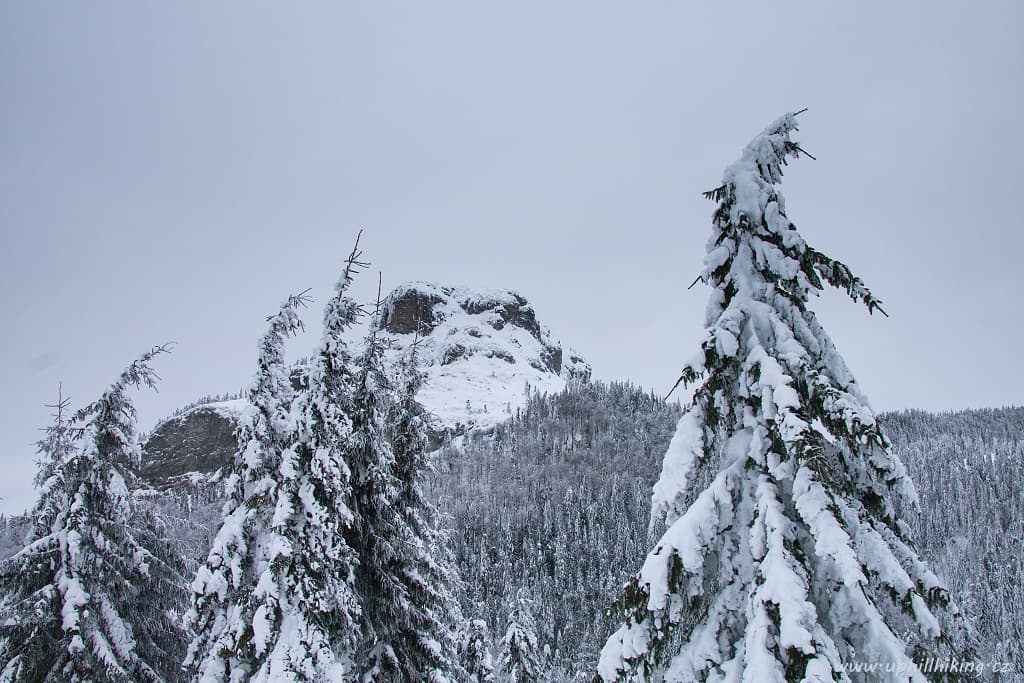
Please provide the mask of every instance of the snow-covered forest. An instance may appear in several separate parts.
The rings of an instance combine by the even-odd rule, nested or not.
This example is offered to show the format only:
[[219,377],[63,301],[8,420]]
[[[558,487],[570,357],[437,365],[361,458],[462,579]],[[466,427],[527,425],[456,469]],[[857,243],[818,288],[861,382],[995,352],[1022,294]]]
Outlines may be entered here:
[[[428,482],[429,495],[443,511],[462,585],[457,594],[476,650],[466,652],[466,668],[493,670],[518,592],[523,589],[533,602],[537,660],[549,680],[589,680],[604,635],[612,629],[606,607],[633,570],[634,558],[646,550],[651,488],[678,417],[678,408],[635,387],[594,381],[552,395],[534,395],[516,417],[490,434],[473,435],[462,447],[445,447]],[[992,661],[1024,661],[1020,648],[1024,631],[1021,497],[1024,490],[1024,408],[934,414],[910,410],[879,417],[920,491],[921,513],[907,516],[924,558],[946,579],[977,632],[979,657]],[[200,483],[171,492],[140,492],[143,502],[160,515],[166,532],[193,572],[212,537],[221,506],[219,486]],[[0,551],[7,558],[22,547],[28,518],[4,518]]]
[[[162,426],[181,424],[214,405],[233,435],[222,465],[207,471],[147,470],[147,441],[136,424],[135,392],[157,386],[156,367],[171,347],[157,346],[133,361],[98,399],[75,410],[60,396],[38,449],[38,502],[26,516],[3,517],[0,532],[0,681],[293,681],[430,682],[1024,680],[1024,408],[1008,408],[933,414],[911,409],[877,415],[813,310],[817,293],[831,286],[873,314],[885,314],[883,304],[849,267],[810,246],[787,217],[781,186],[786,165],[807,156],[797,140],[799,112],[773,122],[749,143],[707,197],[715,206],[701,280],[709,292],[705,332],[684,355],[676,394],[665,398],[630,383],[593,380],[589,364],[556,342],[521,295],[410,285],[367,305],[353,299],[352,284],[368,268],[357,240],[322,311],[323,332],[312,353],[290,363],[286,351],[314,309],[306,292],[292,294],[268,314],[252,382],[243,394],[210,398],[176,412]],[[163,466],[209,447],[162,436]],[[949,663],[980,663],[989,669],[950,672]]]

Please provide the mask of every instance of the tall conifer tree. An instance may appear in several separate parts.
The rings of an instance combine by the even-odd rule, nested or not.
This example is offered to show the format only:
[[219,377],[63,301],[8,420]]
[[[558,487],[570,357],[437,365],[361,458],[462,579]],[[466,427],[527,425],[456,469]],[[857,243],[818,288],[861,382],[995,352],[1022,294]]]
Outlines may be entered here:
[[[284,358],[284,341],[302,327],[297,310],[308,303],[304,295],[291,296],[269,320],[271,326],[261,341],[257,377],[249,393],[250,407],[237,429],[239,448],[227,479],[224,518],[207,559],[193,582],[193,606],[187,618],[195,633],[187,663],[196,670],[198,680],[211,683],[245,681],[341,681],[345,675],[344,659],[338,656],[338,643],[350,635],[354,605],[349,583],[351,557],[337,528],[346,520],[346,475],[344,464],[316,440],[301,442],[309,435],[304,427],[305,400],[298,400]],[[342,295],[348,279],[343,277],[338,296]]]
[[452,592],[459,582],[454,560],[437,510],[424,494],[423,485],[430,468],[427,457],[426,411],[416,398],[424,378],[417,365],[415,343],[397,363],[397,390],[392,410],[390,437],[393,452],[396,483],[394,506],[407,539],[401,547],[405,552],[397,559],[396,570],[406,588],[409,599],[398,634],[399,646],[408,662],[409,670],[422,672],[430,680],[445,681],[456,680],[460,667],[458,652],[458,629],[462,619],[458,601]]
[[358,365],[352,410],[352,433],[348,458],[352,473],[354,522],[348,540],[359,556],[356,589],[362,610],[362,643],[357,653],[364,682],[425,681],[444,683],[459,680],[462,673],[458,659],[456,629],[458,606],[448,589],[454,572],[445,552],[438,540],[434,510],[421,494],[420,481],[425,467],[423,410],[413,399],[420,382],[414,359],[403,364],[402,387],[398,390],[385,364],[383,340],[377,333],[380,321],[374,320]]
[[680,382],[697,386],[667,452],[653,498],[652,526],[666,529],[619,601],[625,622],[603,648],[598,675],[606,681],[847,681],[843,666],[856,661],[882,662],[899,671],[890,680],[925,680],[914,661],[942,648],[940,619],[948,603],[946,590],[916,555],[905,524],[894,514],[893,500],[916,501],[915,490],[848,368],[807,304],[828,283],[875,312],[881,304],[848,267],[809,247],[787,217],[778,185],[788,158],[804,153],[790,135],[797,127],[796,116],[788,113],[751,141],[737,162],[726,169],[722,186],[706,194],[717,203],[702,279],[712,288],[701,351],[684,368]]

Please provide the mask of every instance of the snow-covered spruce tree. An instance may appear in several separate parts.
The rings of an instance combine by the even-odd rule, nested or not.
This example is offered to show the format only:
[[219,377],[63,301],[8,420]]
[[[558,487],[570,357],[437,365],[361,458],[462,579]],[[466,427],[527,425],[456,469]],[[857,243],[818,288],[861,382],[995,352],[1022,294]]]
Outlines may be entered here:
[[66,649],[61,612],[64,597],[60,590],[60,568],[55,571],[54,560],[64,560],[60,541],[67,536],[59,520],[66,516],[69,499],[65,479],[64,465],[79,445],[81,430],[72,431],[66,411],[70,401],[61,395],[54,407],[54,422],[45,429],[43,438],[37,443],[39,457],[35,483],[39,497],[29,517],[31,521],[24,548],[0,565],[0,588],[3,592],[3,601],[0,605],[0,663],[3,667],[0,681],[45,680],[48,675],[53,681],[60,672],[50,673],[57,660],[56,655]]
[[423,482],[429,468],[427,456],[426,411],[415,398],[422,385],[423,377],[416,360],[416,344],[397,363],[397,388],[389,432],[394,461],[396,496],[393,504],[407,536],[402,555],[397,560],[396,569],[407,591],[409,604],[403,615],[403,622],[396,631],[396,647],[403,651],[407,670],[429,674],[439,680],[452,680],[460,670],[458,654],[458,633],[462,618],[458,601],[452,591],[459,583],[450,542],[442,528],[437,510],[424,494]]
[[401,580],[394,570],[407,538],[400,518],[392,504],[397,494],[398,485],[394,473],[394,455],[387,437],[389,420],[392,416],[393,388],[384,367],[382,342],[372,331],[358,360],[351,413],[352,431],[348,451],[348,462],[351,474],[354,523],[349,527],[347,539],[359,558],[356,574],[356,592],[361,610],[361,637],[355,658],[362,681],[396,681],[402,679],[402,662],[389,637],[408,603],[409,597]]
[[702,279],[712,287],[701,351],[683,369],[680,382],[698,384],[665,456],[652,501],[652,530],[664,522],[666,530],[617,603],[625,622],[604,645],[598,677],[607,681],[848,681],[843,664],[874,661],[904,672],[886,680],[925,680],[914,662],[944,647],[939,620],[947,610],[948,594],[912,548],[906,525],[894,516],[892,500],[917,501],[914,488],[838,352],[807,304],[827,282],[874,312],[880,303],[848,268],[808,246],[785,214],[783,199],[777,190],[787,158],[803,151],[789,136],[798,126],[792,113],[769,126],[746,147],[740,160],[726,169],[722,186],[706,194],[717,203]]
[[[323,408],[323,396],[318,394],[309,413],[317,415],[308,428],[302,425],[306,402],[295,396],[284,357],[285,340],[302,327],[297,311],[307,303],[304,294],[290,297],[269,321],[270,326],[260,345],[257,377],[249,392],[250,407],[238,427],[238,450],[227,479],[223,521],[206,561],[193,581],[193,606],[186,618],[195,635],[186,662],[202,682],[241,681],[342,681],[346,671],[342,660],[337,655],[336,646],[350,636],[354,607],[350,586],[352,557],[339,531],[347,519],[347,473],[333,446],[336,414],[315,412]],[[342,298],[348,282],[347,270],[337,293]],[[339,329],[329,316],[326,337]]]
[[156,347],[133,362],[98,400],[77,412],[69,422],[64,416],[65,400],[58,401],[56,421],[40,445],[39,500],[34,509],[26,547],[0,565],[0,588],[4,594],[0,617],[0,681],[162,681],[175,679],[185,642],[174,617],[183,593],[182,563],[171,546],[159,538],[152,519],[137,512],[130,490],[136,479],[128,465],[137,464],[140,456],[135,424],[135,411],[128,392],[132,387],[155,387],[156,375],[148,363],[167,347]]
[[525,591],[521,588],[515,598],[509,614],[505,634],[499,642],[498,671],[502,681],[506,683],[530,683],[539,680],[541,665],[539,659],[538,642],[532,604]]
[[436,535],[429,527],[433,511],[422,498],[416,478],[423,468],[423,432],[422,411],[409,394],[418,386],[416,376],[407,374],[409,385],[397,391],[384,363],[384,349],[374,321],[357,365],[357,378],[352,402],[352,431],[347,459],[352,473],[354,523],[349,530],[348,540],[360,559],[356,571],[356,591],[362,611],[361,630],[362,641],[356,653],[363,682],[431,681],[440,683],[459,680],[462,674],[457,655],[457,642],[452,624],[458,617],[458,609],[446,586],[448,565],[431,560]]
[[460,645],[460,654],[462,665],[467,674],[469,683],[494,683],[495,679],[493,658],[491,652],[491,641],[486,622],[481,619],[473,619],[465,624]]

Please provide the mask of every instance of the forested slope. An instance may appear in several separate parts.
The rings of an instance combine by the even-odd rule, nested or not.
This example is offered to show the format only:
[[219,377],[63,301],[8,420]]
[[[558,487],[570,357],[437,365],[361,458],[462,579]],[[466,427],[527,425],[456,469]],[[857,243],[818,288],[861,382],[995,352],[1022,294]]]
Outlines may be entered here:
[[[502,633],[509,604],[521,587],[533,595],[540,647],[555,680],[594,670],[597,655],[613,625],[603,612],[649,549],[648,529],[651,489],[679,414],[677,407],[627,384],[591,382],[564,393],[533,397],[517,416],[490,435],[481,435],[443,453],[434,482],[434,494],[450,517],[455,551],[464,583],[464,607],[468,616],[487,619],[493,633]],[[1024,408],[937,413],[906,411],[882,415],[882,420],[898,455],[904,460],[918,488],[922,512],[904,511],[922,554],[947,584],[979,634],[979,660],[1017,662],[1019,676],[1024,676],[1020,643],[1024,640],[1024,569],[1022,563],[1024,501]]]

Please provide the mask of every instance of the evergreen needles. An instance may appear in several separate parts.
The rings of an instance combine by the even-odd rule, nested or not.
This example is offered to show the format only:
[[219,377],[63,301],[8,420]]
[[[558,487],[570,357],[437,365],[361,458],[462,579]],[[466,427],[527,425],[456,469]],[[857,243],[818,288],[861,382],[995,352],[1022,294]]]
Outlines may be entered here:
[[915,504],[916,492],[855,381],[807,303],[828,283],[875,312],[881,303],[847,267],[810,248],[787,217],[778,187],[788,158],[806,154],[789,137],[797,127],[796,114],[786,114],[748,143],[740,159],[726,169],[722,185],[705,195],[717,203],[701,279],[712,288],[701,349],[681,372],[681,384],[697,386],[666,455],[653,497],[652,528],[665,531],[617,602],[624,622],[603,648],[598,677],[606,681],[846,681],[845,666],[856,661],[882,661],[906,670],[911,680],[925,680],[914,662],[941,652],[945,646],[941,621],[950,603],[945,589],[920,560],[892,503]]

